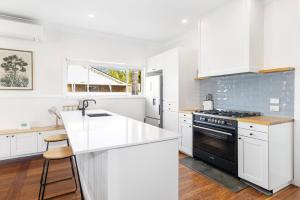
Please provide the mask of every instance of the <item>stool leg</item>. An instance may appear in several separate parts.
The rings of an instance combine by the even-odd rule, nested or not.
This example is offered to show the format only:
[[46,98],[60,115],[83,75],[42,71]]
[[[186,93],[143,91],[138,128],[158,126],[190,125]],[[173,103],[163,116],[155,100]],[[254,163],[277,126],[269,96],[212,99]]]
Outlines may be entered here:
[[44,180],[45,168],[46,163],[46,159],[44,159],[43,168],[40,181],[39,197],[38,199],[40,199],[42,187],[43,185],[42,184]]
[[76,189],[77,191],[77,183],[75,174],[74,169],[73,161],[71,157],[70,158],[70,162],[72,170],[72,173],[74,178]]
[[67,146],[70,146],[69,141],[67,138]]
[[82,188],[81,184],[80,177],[78,169],[78,167],[76,158],[75,154],[73,157],[74,159],[77,172],[77,175],[79,183],[80,191],[81,195],[81,199],[84,200],[83,191],[82,193]]
[[46,152],[47,151],[48,151],[49,146],[49,142],[47,142]]
[[44,200],[44,196],[46,188],[47,176],[48,176],[49,162],[51,161],[47,160],[46,163],[47,161],[46,167],[46,171],[45,178],[43,182],[43,187],[42,196],[42,200]]

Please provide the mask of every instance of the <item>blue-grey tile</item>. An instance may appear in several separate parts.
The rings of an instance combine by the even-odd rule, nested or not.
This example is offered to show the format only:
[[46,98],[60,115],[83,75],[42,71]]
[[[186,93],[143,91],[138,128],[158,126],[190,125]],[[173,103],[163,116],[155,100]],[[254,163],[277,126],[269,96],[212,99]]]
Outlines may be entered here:
[[[200,92],[201,100],[205,99],[206,94],[210,93],[213,94],[216,108],[221,109],[246,110],[262,112],[263,114],[268,115],[288,116],[292,117],[294,114],[294,72],[283,72],[285,73],[263,74],[244,74],[220,77],[208,79],[200,81]],[[270,112],[269,108],[270,106],[270,98],[280,98],[280,112]]]

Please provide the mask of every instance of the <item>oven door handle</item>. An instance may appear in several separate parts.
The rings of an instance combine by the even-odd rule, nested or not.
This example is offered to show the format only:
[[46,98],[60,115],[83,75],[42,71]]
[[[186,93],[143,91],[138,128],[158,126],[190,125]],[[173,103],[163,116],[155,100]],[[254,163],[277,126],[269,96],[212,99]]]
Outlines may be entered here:
[[208,128],[198,126],[194,125],[192,126],[196,128],[197,128],[211,131],[226,135],[231,136],[232,136],[232,134],[225,132],[221,131]]

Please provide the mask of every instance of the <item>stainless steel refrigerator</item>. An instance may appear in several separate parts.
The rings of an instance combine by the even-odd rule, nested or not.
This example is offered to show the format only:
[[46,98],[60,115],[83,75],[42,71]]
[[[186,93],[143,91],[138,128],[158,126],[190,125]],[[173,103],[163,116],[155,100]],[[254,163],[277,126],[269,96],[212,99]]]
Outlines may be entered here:
[[155,72],[151,72],[146,74],[145,83],[145,87],[146,107],[146,112],[145,123],[147,123],[158,127],[162,127],[163,122],[162,115],[162,71],[159,71]]

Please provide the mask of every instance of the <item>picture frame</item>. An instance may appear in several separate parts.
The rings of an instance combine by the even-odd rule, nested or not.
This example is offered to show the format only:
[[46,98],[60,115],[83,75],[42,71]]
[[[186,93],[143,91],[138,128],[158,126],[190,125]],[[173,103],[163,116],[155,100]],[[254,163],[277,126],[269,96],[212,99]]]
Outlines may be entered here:
[[0,90],[33,90],[33,53],[32,51],[0,48]]

